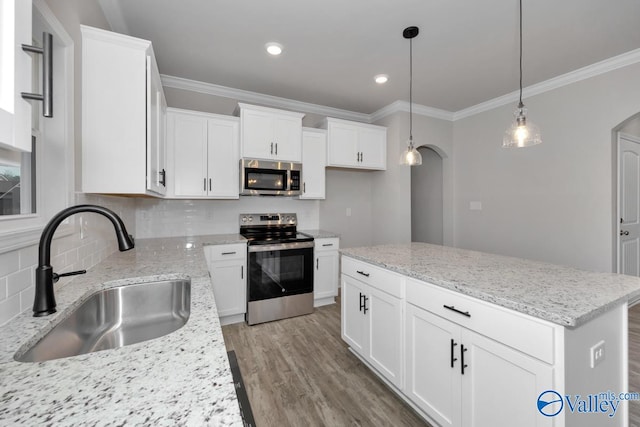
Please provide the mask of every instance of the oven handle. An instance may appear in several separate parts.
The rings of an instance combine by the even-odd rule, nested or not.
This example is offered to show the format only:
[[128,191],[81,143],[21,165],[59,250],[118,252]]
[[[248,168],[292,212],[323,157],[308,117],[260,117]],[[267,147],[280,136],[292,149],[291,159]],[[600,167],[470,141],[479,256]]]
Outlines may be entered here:
[[313,240],[308,242],[296,242],[284,243],[269,245],[252,245],[248,246],[248,252],[261,252],[283,250],[314,248],[314,244]]

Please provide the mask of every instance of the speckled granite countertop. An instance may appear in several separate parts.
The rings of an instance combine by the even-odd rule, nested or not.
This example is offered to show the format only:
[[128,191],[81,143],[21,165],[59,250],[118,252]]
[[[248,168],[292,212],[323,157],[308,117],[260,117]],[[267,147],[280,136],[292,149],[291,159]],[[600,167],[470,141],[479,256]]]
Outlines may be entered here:
[[[168,426],[180,425],[243,426],[202,247],[206,244],[234,243],[232,235],[184,238],[141,239],[137,241],[135,250],[115,254],[56,291],[58,313],[44,318],[33,318],[29,309],[0,329],[0,425],[89,425],[93,426],[130,425]],[[159,280],[191,277],[191,314],[186,326],[166,336],[121,348],[39,363],[20,363],[13,360],[14,353],[23,345],[37,341],[56,320],[81,303],[84,296],[96,290],[134,282]]]
[[575,327],[622,303],[640,297],[640,278],[608,273],[595,273],[551,264],[448,247],[421,243],[408,243],[341,249],[342,254],[433,284],[564,326]]
[[315,238],[317,239],[324,238],[336,238],[340,237],[339,235],[333,232],[328,231],[319,229],[313,229],[311,230],[300,230],[298,231],[302,233]]

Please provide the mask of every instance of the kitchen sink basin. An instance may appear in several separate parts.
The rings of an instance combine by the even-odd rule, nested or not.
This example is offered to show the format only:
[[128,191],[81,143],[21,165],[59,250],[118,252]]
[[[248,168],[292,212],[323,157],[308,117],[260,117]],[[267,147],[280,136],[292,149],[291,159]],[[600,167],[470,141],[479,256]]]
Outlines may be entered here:
[[187,323],[190,313],[191,280],[170,280],[133,284],[97,291],[61,321],[39,341],[24,352],[18,351],[15,358],[19,362],[39,362],[121,347],[157,338],[178,330]]

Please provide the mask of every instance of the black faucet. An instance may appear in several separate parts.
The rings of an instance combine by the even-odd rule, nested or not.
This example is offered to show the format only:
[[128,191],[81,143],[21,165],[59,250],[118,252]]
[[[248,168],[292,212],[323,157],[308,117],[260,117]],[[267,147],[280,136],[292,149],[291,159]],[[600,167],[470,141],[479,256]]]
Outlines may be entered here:
[[61,222],[71,215],[82,212],[91,212],[100,214],[105,216],[113,223],[115,230],[120,251],[126,251],[134,248],[134,244],[133,237],[129,235],[123,222],[119,216],[109,209],[95,205],[78,205],[64,209],[54,216],[45,227],[40,238],[39,249],[39,262],[35,272],[36,279],[34,305],[33,308],[34,317],[46,316],[56,312],[56,304],[53,284],[61,277],[87,273],[83,270],[60,274],[53,273],[53,269],[50,263],[51,242],[55,231]]

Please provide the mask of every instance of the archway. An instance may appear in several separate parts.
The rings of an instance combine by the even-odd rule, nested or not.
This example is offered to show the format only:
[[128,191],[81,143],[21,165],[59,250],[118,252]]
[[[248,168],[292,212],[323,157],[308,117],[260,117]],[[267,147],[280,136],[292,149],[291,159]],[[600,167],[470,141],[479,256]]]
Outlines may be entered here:
[[415,242],[422,242],[442,245],[444,237],[443,214],[444,210],[443,191],[443,158],[436,149],[429,146],[417,147],[423,158],[422,166],[411,167],[411,240]]

